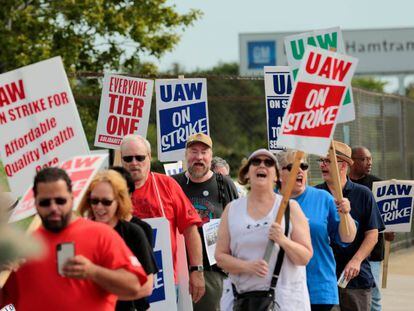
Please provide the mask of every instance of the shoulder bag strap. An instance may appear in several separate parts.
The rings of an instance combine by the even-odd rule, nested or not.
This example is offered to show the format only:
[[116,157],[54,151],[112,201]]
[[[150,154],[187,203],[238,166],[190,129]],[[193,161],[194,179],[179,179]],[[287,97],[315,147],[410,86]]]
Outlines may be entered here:
[[221,203],[223,208],[224,209],[226,205],[226,201],[225,192],[224,182],[223,175],[219,173],[214,173],[216,177],[216,180],[218,188],[218,193],[219,203]]
[[[273,275],[271,282],[270,291],[271,289],[274,293],[276,287],[279,276],[281,269],[285,253],[283,248],[280,247],[278,254],[276,263]],[[287,237],[289,232],[290,216],[290,203],[289,201],[285,211],[285,234]]]

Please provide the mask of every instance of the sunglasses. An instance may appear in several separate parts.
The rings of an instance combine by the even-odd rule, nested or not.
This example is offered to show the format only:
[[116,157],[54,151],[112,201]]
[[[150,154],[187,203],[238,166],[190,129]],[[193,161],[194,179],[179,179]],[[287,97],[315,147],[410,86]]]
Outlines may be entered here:
[[275,164],[274,160],[270,159],[267,158],[263,160],[258,158],[254,158],[250,160],[250,164],[254,166],[261,166],[259,165],[263,162],[265,166],[270,168],[271,167],[275,166]]
[[105,198],[101,199],[95,198],[90,198],[89,201],[90,205],[98,205],[100,202],[103,206],[107,206],[107,207],[111,205],[112,204],[114,200],[107,199]]
[[[316,161],[321,165],[323,164],[326,165],[330,165],[331,162],[330,159],[323,159],[321,158]],[[338,164],[339,163],[343,162],[345,161],[337,159]]]
[[50,207],[52,203],[52,201],[54,201],[56,205],[64,205],[67,203],[68,199],[61,197],[58,197],[54,198],[45,198],[38,201],[38,205],[41,207]]
[[135,157],[135,160],[139,162],[143,162],[145,160],[146,156],[147,155],[135,155],[133,156],[124,156],[122,157],[123,161],[126,161],[124,162],[128,163],[132,162]]
[[[299,168],[300,166],[300,169],[304,171],[308,170],[309,166],[309,165],[310,164],[302,162],[304,163],[300,163]],[[291,163],[289,164],[284,167],[282,167],[282,170],[288,170],[290,172],[292,170],[293,164]]]

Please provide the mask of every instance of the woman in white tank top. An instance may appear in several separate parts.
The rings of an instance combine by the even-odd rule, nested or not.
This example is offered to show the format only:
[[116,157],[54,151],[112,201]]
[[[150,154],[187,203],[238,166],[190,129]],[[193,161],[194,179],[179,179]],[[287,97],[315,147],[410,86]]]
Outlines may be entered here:
[[[271,280],[280,246],[284,249],[285,255],[276,289],[275,300],[280,308],[274,310],[310,310],[309,296],[306,284],[306,272],[305,267],[312,256],[312,249],[308,223],[298,204],[290,200],[290,227],[288,237],[284,236],[285,226],[285,219],[281,225],[274,222],[282,197],[274,192],[274,187],[279,175],[276,165],[276,157],[266,149],[259,149],[251,154],[248,160],[241,168],[239,174],[239,180],[241,184],[250,184],[251,189],[247,197],[241,198],[230,203],[223,213],[219,230],[215,256],[217,261],[217,265],[230,274],[230,278],[239,294],[254,291],[265,291],[269,289]],[[268,265],[262,258],[269,238],[275,242],[275,247]]]

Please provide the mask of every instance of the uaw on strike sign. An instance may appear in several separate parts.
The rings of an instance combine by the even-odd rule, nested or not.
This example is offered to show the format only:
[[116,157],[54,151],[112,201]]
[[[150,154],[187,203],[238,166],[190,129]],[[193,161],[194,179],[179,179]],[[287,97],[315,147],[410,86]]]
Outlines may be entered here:
[[170,79],[168,80],[156,80],[155,84],[156,92],[157,119],[158,155],[158,159],[162,162],[183,160],[184,156],[185,144],[189,136],[196,133],[202,133],[209,134],[208,121],[207,90],[207,84],[206,79]]
[[389,180],[387,181],[379,181],[373,183],[372,191],[376,201],[382,218],[386,227],[386,231],[399,232],[410,232],[411,228],[413,211],[414,181],[394,180]]
[[125,135],[132,134],[138,134],[146,138],[151,104],[153,88],[153,81],[130,77],[112,74],[105,74],[103,85],[97,128],[94,145],[101,147],[113,149],[117,149]]
[[[338,27],[333,28],[322,29],[290,36],[285,38],[286,55],[288,63],[292,70],[293,78],[296,79],[298,71],[305,53],[305,49],[307,45],[318,47],[322,49],[345,54],[345,47],[343,42],[341,29]],[[342,123],[351,121],[355,119],[355,111],[351,89],[350,85],[343,100],[341,111],[338,117],[337,123]]]
[[4,74],[0,75],[0,154],[11,190],[17,195],[23,194],[36,172],[44,166],[54,165],[69,157],[80,154],[88,154],[89,150],[86,139],[71,90],[60,57],[56,57],[51,59],[17,69]]
[[278,144],[285,147],[301,150],[310,153],[322,156],[326,156],[335,128],[337,119],[346,90],[350,83],[357,64],[357,59],[349,56],[328,51],[308,46],[305,53],[297,78],[297,82],[294,86],[282,123]]

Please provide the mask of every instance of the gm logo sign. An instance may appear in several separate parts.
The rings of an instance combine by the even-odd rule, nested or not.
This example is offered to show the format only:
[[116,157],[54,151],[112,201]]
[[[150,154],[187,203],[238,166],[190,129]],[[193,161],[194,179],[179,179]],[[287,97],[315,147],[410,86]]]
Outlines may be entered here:
[[248,57],[248,69],[261,69],[265,66],[276,66],[276,41],[255,41],[247,43]]

